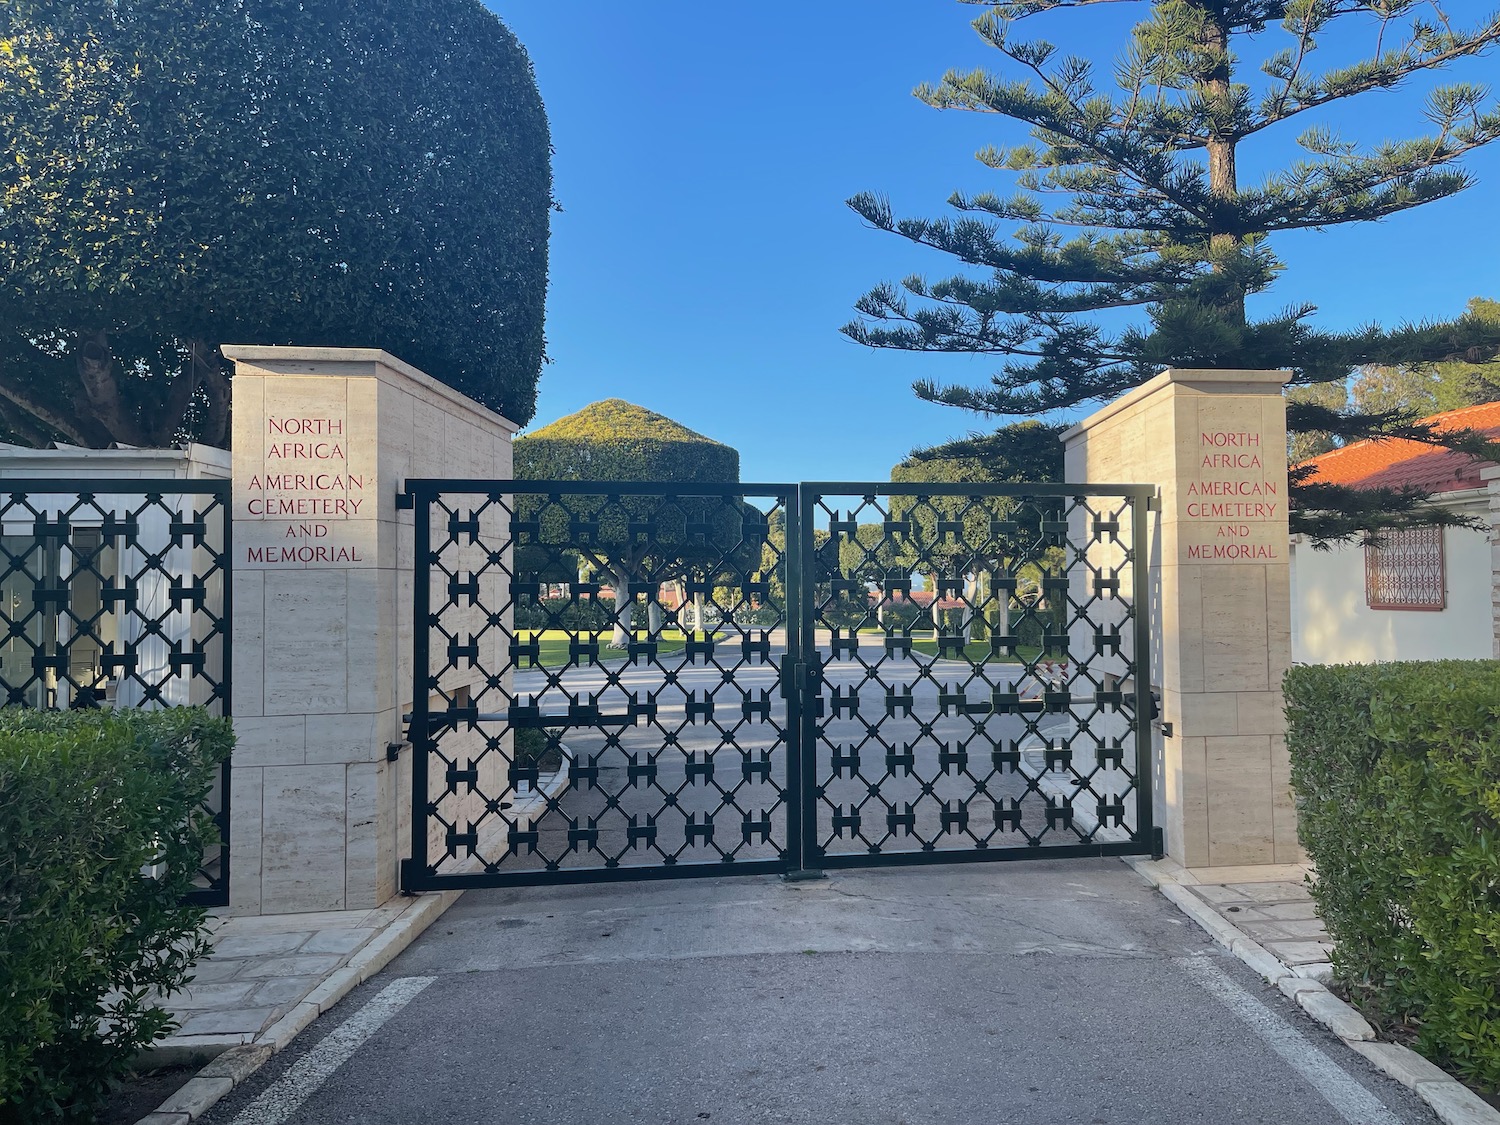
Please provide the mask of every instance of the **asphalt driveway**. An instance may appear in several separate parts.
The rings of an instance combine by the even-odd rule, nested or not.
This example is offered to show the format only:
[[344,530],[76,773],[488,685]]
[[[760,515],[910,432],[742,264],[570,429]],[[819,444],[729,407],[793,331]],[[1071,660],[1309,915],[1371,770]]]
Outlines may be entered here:
[[470,892],[387,970],[355,992],[206,1117],[210,1125],[549,1122],[697,1122],[1148,1123],[1433,1123],[1436,1118],[1412,1093],[1381,1075],[1217,946],[1123,865],[1106,859],[841,872],[807,884],[760,877]]

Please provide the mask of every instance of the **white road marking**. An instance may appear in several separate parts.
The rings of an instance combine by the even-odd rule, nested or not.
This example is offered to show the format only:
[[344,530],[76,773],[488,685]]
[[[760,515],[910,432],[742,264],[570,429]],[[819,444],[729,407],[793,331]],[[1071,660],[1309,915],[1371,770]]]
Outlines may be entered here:
[[428,976],[401,978],[393,981],[289,1068],[285,1073],[244,1108],[231,1125],[281,1125],[345,1062],[382,1026],[437,978]]
[[1196,983],[1220,1000],[1246,1024],[1281,1058],[1304,1078],[1344,1120],[1352,1125],[1401,1125],[1400,1119],[1367,1090],[1340,1068],[1315,1044],[1204,957],[1183,957],[1174,959]]

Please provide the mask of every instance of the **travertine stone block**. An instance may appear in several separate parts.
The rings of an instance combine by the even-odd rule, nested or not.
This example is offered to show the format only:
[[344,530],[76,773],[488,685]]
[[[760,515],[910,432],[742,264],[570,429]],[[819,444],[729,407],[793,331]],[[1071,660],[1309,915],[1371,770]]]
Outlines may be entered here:
[[232,709],[236,717],[262,715],[264,699],[264,571],[235,568],[232,574],[233,612],[231,624],[231,643],[233,651]]
[[344,572],[337,570],[300,570],[266,573],[266,641],[265,710],[268,715],[348,713],[349,655],[347,645],[350,614]]
[[261,865],[262,857],[263,789],[262,769],[243,766],[235,759],[231,771],[231,825],[230,908],[234,913],[261,914]]
[[388,727],[392,716],[372,712],[329,715],[310,715],[306,717],[306,764],[354,763],[371,762],[384,758],[384,746],[380,741],[381,733]]
[[302,765],[306,760],[306,718],[301,714],[288,716],[234,716],[235,741],[234,762],[235,767]]
[[269,768],[263,769],[262,912],[281,913],[346,908],[345,892],[346,821],[344,764]]
[[1068,480],[1154,483],[1160,488],[1160,508],[1150,523],[1151,677],[1173,737],[1156,739],[1157,820],[1165,827],[1169,852],[1185,866],[1295,862],[1300,856],[1285,763],[1281,679],[1290,662],[1290,586],[1283,372],[1177,370],[1165,372],[1091,416],[1063,436]]
[[[411,699],[412,516],[395,505],[407,477],[509,477],[513,424],[385,352],[369,349],[226,347],[223,352],[234,361],[235,713],[244,723],[235,765],[231,911],[238,914],[330,910],[377,905],[396,891],[398,863],[409,843],[409,792],[398,785],[398,772],[410,770],[410,752],[388,765],[385,748],[402,741],[401,714]],[[483,668],[449,686],[481,688]]]

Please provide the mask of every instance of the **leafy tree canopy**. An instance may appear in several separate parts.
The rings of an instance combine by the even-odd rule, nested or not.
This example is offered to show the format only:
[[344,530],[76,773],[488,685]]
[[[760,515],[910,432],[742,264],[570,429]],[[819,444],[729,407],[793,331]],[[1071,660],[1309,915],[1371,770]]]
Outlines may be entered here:
[[0,428],[16,441],[163,444],[184,435],[222,444],[227,438],[228,368],[216,349],[220,342],[383,347],[516,421],[532,418],[541,359],[551,183],[548,125],[528,59],[512,35],[478,0],[363,0],[358,4],[309,4],[289,0],[9,0],[0,9],[0,131],[8,142],[0,183]]
[[1060,481],[1063,477],[1063,449],[1060,438],[1067,426],[1032,420],[1005,426],[990,434],[976,434],[937,446],[916,449],[892,470],[891,481],[906,482],[926,481],[967,482],[1039,482]]
[[[1357,366],[1491,361],[1500,347],[1500,323],[1472,311],[1452,322],[1330,332],[1312,324],[1315,306],[1303,302],[1259,320],[1247,315],[1247,298],[1265,292],[1283,267],[1270,245],[1276,233],[1378,220],[1461,191],[1473,182],[1459,162],[1467,153],[1500,138],[1500,110],[1487,105],[1484,88],[1464,81],[1437,88],[1427,97],[1428,135],[1361,147],[1308,117],[1331,103],[1400,86],[1408,77],[1487,51],[1500,39],[1500,15],[1458,28],[1436,7],[1410,0],[1153,0],[1103,81],[1093,61],[1020,34],[1023,23],[1045,13],[1127,0],[964,0],[986,7],[973,26],[1010,72],[952,71],[915,94],[934,107],[998,115],[1030,128],[1030,140],[984,148],[978,160],[1012,181],[1015,190],[952,195],[956,218],[904,218],[878,194],[858,194],[848,204],[871,225],[953,257],[975,271],[878,285],[856,303],[860,316],[843,331],[873,348],[992,354],[1004,361],[987,387],[917,383],[922,398],[990,414],[1033,415],[1115,397],[1168,367],[1290,369],[1296,385],[1343,383]],[[1294,481],[1293,530],[1328,537],[1443,518],[1413,494],[1351,497],[1345,489],[1310,492]],[[1290,426],[1347,439],[1396,435],[1487,454],[1491,444],[1469,432],[1437,434],[1408,409],[1365,411],[1292,397]],[[1242,141],[1298,122],[1304,158],[1249,185],[1241,181],[1237,162]],[[1368,35],[1367,57],[1316,71],[1313,59],[1337,23]],[[1273,23],[1286,38],[1265,51]]]

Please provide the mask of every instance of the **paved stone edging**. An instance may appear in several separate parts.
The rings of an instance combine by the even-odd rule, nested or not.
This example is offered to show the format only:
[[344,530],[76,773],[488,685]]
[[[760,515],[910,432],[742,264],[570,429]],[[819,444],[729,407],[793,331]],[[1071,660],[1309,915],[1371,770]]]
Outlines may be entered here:
[[1376,1040],[1375,1031],[1359,1012],[1333,994],[1317,976],[1325,975],[1325,966],[1311,965],[1291,968],[1234,926],[1179,881],[1169,862],[1130,857],[1125,862],[1221,945],[1248,965],[1385,1074],[1413,1090],[1446,1125],[1500,1125],[1500,1113],[1451,1075],[1407,1047]]
[[355,988],[386,967],[461,896],[460,890],[417,896],[391,923],[365,943],[347,963],[332,973],[279,1020],[258,1034],[252,1042],[228,1048],[207,1064],[154,1111],[138,1121],[137,1125],[188,1125],[290,1043],[305,1028]]

